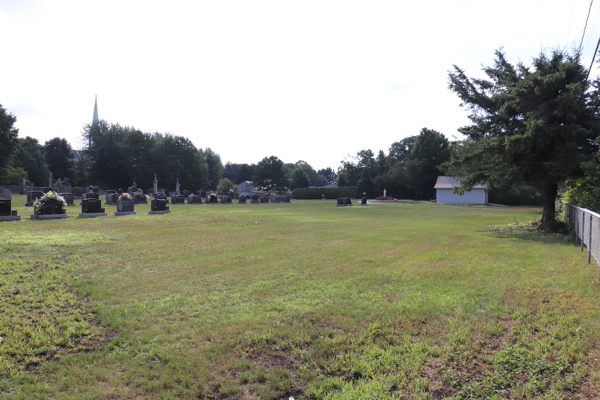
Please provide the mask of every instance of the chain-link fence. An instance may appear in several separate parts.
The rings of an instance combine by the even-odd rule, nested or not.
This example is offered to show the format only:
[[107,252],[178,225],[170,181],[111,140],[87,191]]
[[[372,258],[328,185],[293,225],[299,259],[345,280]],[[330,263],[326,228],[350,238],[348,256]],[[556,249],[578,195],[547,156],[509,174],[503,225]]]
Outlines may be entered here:
[[594,212],[587,209],[575,206],[567,203],[563,203],[565,219],[572,227],[576,237],[577,242],[581,244],[581,251],[583,251],[586,246],[588,251],[588,263],[594,258],[598,264],[600,257],[600,214]]

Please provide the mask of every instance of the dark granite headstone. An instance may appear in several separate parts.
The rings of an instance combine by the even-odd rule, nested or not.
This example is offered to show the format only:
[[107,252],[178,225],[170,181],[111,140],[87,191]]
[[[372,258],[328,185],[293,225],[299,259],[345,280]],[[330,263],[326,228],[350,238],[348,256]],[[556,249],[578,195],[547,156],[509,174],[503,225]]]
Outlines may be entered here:
[[0,221],[13,221],[20,220],[21,217],[17,215],[17,211],[11,209],[12,205],[12,192],[7,189],[0,189]]
[[188,204],[202,204],[202,197],[198,195],[195,195],[191,194],[187,197],[188,199]]
[[63,197],[67,203],[67,206],[75,206],[74,201],[74,197],[72,193],[59,193],[59,195]]
[[337,199],[337,202],[336,207],[347,206],[352,206],[352,201],[350,197],[341,197]]
[[171,203],[174,204],[185,204],[185,196],[181,195],[173,194],[171,196]]
[[141,190],[136,192],[134,192],[132,196],[135,203],[136,204],[147,204],[148,202],[146,197]]
[[118,194],[114,193],[107,193],[105,197],[105,204],[108,205],[115,205],[119,196]]
[[43,195],[45,193],[37,191],[36,191],[32,191],[27,193],[27,203],[24,205],[29,206],[33,206],[35,201],[35,200],[40,199]]
[[68,178],[65,178],[62,183],[59,189],[61,193],[71,193],[72,191],[72,189],[69,181]]
[[87,198],[82,200],[81,205],[81,213],[84,214],[93,214],[104,213],[105,209],[101,207],[101,200],[94,198]]
[[43,215],[66,215],[66,210],[63,205],[63,203],[58,201],[52,200],[46,200],[34,214]]
[[166,198],[162,199],[153,199],[151,202],[151,209],[148,214],[159,214],[170,213],[169,207],[167,206],[167,202]]
[[82,199],[94,199],[99,200],[99,194],[96,192],[91,191],[83,194]]
[[136,214],[134,210],[134,208],[135,204],[133,200],[119,199],[116,203],[116,209],[115,216],[129,215]]
[[246,196],[242,194],[242,195],[239,196],[238,203],[241,204],[245,204],[246,202]]
[[361,206],[366,206],[367,204],[367,197],[365,196],[364,195],[361,199]]
[[55,190],[54,189],[53,187],[45,187],[42,189],[43,193],[46,193],[50,191],[50,192]]
[[220,196],[219,200],[220,204],[232,204],[232,202],[231,197],[227,195],[222,195],[224,196]]
[[251,197],[251,203],[258,203],[260,202],[260,198],[258,194],[253,194]]

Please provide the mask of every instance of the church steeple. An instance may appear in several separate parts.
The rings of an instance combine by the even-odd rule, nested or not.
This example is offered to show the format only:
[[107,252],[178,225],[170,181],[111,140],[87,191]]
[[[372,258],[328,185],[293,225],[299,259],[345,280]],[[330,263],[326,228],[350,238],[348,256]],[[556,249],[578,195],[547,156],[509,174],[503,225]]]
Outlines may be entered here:
[[94,108],[93,119],[92,123],[99,122],[98,114],[97,99],[97,94],[95,97],[95,103]]

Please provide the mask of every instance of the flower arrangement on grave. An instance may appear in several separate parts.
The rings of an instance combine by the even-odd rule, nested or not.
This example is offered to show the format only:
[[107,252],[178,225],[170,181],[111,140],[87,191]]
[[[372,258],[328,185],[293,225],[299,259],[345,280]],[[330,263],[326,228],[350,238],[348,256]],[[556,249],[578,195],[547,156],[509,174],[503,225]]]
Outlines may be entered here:
[[125,192],[123,193],[121,193],[118,199],[119,200],[133,200],[133,198],[129,193]]
[[34,207],[34,212],[38,212],[42,207],[44,205],[50,204],[61,205],[61,209],[67,208],[67,203],[64,198],[54,191],[50,191],[42,195],[42,197],[36,200],[33,205]]

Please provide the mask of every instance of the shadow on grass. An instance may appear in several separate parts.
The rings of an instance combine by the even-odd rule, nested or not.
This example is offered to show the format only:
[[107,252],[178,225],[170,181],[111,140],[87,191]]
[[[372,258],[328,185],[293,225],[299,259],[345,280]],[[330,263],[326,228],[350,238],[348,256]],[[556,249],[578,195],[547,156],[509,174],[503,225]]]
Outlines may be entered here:
[[574,235],[570,234],[552,233],[544,232],[526,225],[510,226],[502,225],[504,226],[496,226],[488,227],[480,232],[486,233],[498,238],[513,239],[523,241],[530,241],[551,244],[561,244],[577,246]]

